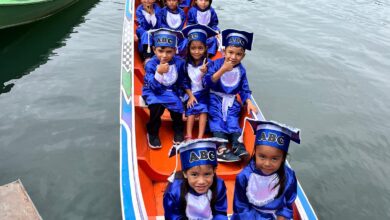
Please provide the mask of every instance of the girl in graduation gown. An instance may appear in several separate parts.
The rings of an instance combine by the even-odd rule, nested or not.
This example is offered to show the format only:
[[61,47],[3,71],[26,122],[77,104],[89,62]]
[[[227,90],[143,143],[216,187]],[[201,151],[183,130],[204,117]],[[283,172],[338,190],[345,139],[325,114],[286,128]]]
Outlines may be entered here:
[[187,219],[206,220],[227,220],[227,206],[226,187],[224,181],[216,176],[216,170],[217,163],[216,158],[216,143],[226,141],[218,138],[206,138],[187,141],[179,145],[173,150],[171,150],[171,156],[175,154],[179,150],[182,169],[182,175],[176,175],[175,179],[168,185],[163,198],[163,202],[165,219],[170,220]]
[[[201,1],[195,0],[195,4],[190,8],[188,12],[188,16],[187,25],[200,24],[205,25],[209,27],[218,32],[220,32],[220,30],[218,26],[219,20],[218,22],[218,17],[213,7],[211,7],[212,1],[213,0],[203,0]],[[215,37],[207,39],[208,54],[211,56],[215,55],[217,51],[218,46],[218,42],[216,38]]]
[[[165,28],[177,31],[182,31],[183,28],[186,20],[186,16],[184,10],[179,7],[179,0],[167,0],[165,1],[166,7],[162,8],[159,14],[159,18],[160,22],[159,27],[161,28]],[[178,54],[182,57],[184,57],[186,53],[186,46],[187,42],[185,38],[180,38],[178,42]]]
[[258,121],[251,119],[247,119],[252,126],[256,134],[255,147],[253,156],[249,163],[240,173],[236,178],[233,207],[234,212],[231,219],[235,220],[239,219],[270,220],[276,219],[280,220],[293,218],[293,210],[292,206],[297,194],[297,182],[294,171],[285,164],[289,144],[290,140],[300,143],[299,130],[285,126],[276,122],[262,121]]
[[197,25],[190,25],[183,29],[183,35],[188,39],[187,52],[187,65],[186,63],[187,71],[186,80],[189,81],[189,87],[192,89],[187,89],[185,98],[187,107],[185,114],[187,117],[187,128],[186,139],[191,139],[193,127],[196,115],[199,115],[199,127],[198,138],[202,138],[205,132],[207,121],[207,117],[209,101],[209,90],[205,88],[202,82],[202,78],[207,71],[208,65],[211,65],[211,60],[207,58],[207,51],[206,40],[211,37],[217,35],[217,32],[205,25],[195,24]]

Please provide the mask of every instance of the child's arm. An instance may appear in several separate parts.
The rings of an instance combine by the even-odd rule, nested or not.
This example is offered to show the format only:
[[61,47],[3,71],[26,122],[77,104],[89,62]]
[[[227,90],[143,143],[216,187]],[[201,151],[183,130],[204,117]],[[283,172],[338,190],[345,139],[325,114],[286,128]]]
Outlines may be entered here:
[[246,104],[248,113],[252,112],[251,111],[257,114],[258,110],[257,107],[255,107],[250,99],[251,95],[251,91],[249,88],[249,84],[247,79],[245,70],[242,69],[240,70],[244,72],[241,81],[241,85],[240,92],[239,92],[242,102]]
[[147,23],[145,18],[143,14],[142,13],[142,9],[140,8],[139,7],[136,11],[136,20],[138,24],[138,28],[139,28],[146,29],[144,28],[148,25],[145,23]]
[[216,13],[214,9],[213,8],[209,9],[211,10],[211,15],[210,22],[208,26],[217,31],[220,32],[220,30],[218,26],[219,23],[217,14]]
[[164,9],[161,9],[159,15],[158,14],[158,19],[159,23],[158,28],[166,28],[170,29],[170,28],[167,23],[166,18],[166,8],[162,8]]
[[188,109],[194,107],[195,103],[199,103],[198,102],[196,98],[193,94],[191,90],[192,89],[185,89],[186,92],[189,97],[188,101],[187,102],[187,107]]
[[287,172],[286,170],[286,175],[288,175],[288,177],[286,183],[285,202],[283,208],[279,210],[277,210],[275,214],[278,216],[278,220],[283,218],[282,217],[289,219],[293,218],[293,204],[297,196],[297,182],[294,171]]
[[176,220],[182,220],[187,219],[187,218],[184,211],[181,209],[178,201],[176,201],[176,200],[172,194],[168,192],[167,191],[164,195],[163,200],[164,213],[165,219]]
[[214,208],[213,219],[214,220],[227,220],[227,204],[226,187],[224,181],[220,180],[222,181],[218,181],[217,190],[217,200]]
[[188,16],[187,21],[187,26],[190,25],[197,24],[196,15],[197,11],[196,8],[193,7],[188,11],[187,18]]
[[242,174],[237,175],[235,185],[234,193],[233,208],[234,214],[241,215],[239,214],[244,214],[244,215],[251,211],[252,207],[248,200],[247,196],[246,195],[246,190],[248,183],[247,177],[241,173]]

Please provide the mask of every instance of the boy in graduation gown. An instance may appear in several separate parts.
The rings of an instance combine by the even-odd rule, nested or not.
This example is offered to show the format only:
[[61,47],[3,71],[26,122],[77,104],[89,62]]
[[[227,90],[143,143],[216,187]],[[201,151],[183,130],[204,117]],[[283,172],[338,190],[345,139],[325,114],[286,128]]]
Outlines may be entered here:
[[185,76],[185,61],[175,55],[178,41],[177,38],[182,36],[181,32],[177,32],[167,29],[159,29],[152,32],[150,32],[153,38],[153,50],[155,54],[146,64],[145,69],[144,85],[142,91],[142,96],[148,106],[150,113],[150,119],[146,126],[147,128],[147,135],[149,147],[154,148],[161,148],[161,142],[159,136],[159,129],[161,125],[161,117],[166,107],[169,111],[173,122],[174,138],[173,143],[178,144],[184,140],[184,123],[182,120],[182,114],[184,110],[182,102],[179,95],[183,89],[189,89],[183,81]]
[[[241,62],[245,55],[245,50],[251,50],[253,38],[253,33],[230,29],[222,31],[222,43],[225,48],[225,57],[214,61],[213,65],[209,68],[207,73],[203,79],[204,84],[210,88],[209,115],[209,123],[210,129],[214,136],[230,140],[232,145],[232,151],[228,149],[226,145],[219,146],[217,153],[218,161],[225,162],[233,162],[238,161],[249,155],[242,143],[238,141],[242,130],[239,124],[241,109],[242,104],[246,105],[248,112],[252,111],[257,114],[257,109],[253,104],[251,100],[251,95],[245,69]],[[241,104],[237,99],[236,94],[240,94]]]

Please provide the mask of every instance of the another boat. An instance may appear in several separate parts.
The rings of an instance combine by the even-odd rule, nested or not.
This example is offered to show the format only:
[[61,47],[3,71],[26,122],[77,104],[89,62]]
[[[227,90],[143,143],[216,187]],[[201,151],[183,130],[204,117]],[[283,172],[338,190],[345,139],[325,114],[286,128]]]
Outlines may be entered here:
[[48,17],[56,13],[73,4],[79,0],[0,0],[0,29],[2,29],[25,24],[37,21]]
[[[120,153],[120,180],[122,213],[123,219],[163,219],[164,213],[162,201],[163,201],[163,194],[168,182],[167,179],[175,167],[175,158],[168,158],[168,151],[172,144],[173,132],[170,127],[171,121],[167,110],[162,117],[162,125],[160,129],[160,136],[163,148],[158,150],[153,150],[148,147],[146,135],[147,131],[145,125],[149,118],[149,112],[141,96],[143,80],[145,72],[139,55],[134,40],[134,33],[135,27],[133,16],[135,12],[135,8],[139,1],[130,0],[126,0],[122,42],[121,100],[121,125],[120,136],[121,140]],[[219,163],[217,170],[218,176],[224,179],[227,187],[228,207],[228,214],[232,214],[232,205],[235,177],[245,165],[241,163],[231,163],[227,164]],[[294,219],[318,219],[312,208],[300,184],[298,184],[298,195],[294,205]],[[246,146],[253,146],[254,140],[250,126],[246,126],[244,136],[244,141]],[[244,114],[241,119],[241,123],[244,123]],[[264,117],[260,111],[259,117]],[[256,103],[254,99],[251,100]]]

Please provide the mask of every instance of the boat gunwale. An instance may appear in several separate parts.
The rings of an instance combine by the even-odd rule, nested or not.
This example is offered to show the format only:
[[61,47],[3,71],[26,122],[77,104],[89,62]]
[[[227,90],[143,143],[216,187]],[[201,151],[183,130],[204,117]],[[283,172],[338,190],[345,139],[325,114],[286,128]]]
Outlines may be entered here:
[[[58,0],[31,0],[21,1],[9,0],[5,2],[0,2],[0,7],[7,6],[21,6],[37,4],[41,4],[51,2],[60,1]],[[74,0],[74,2],[78,1],[79,0]]]

